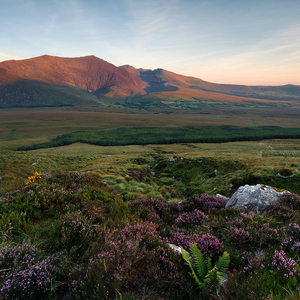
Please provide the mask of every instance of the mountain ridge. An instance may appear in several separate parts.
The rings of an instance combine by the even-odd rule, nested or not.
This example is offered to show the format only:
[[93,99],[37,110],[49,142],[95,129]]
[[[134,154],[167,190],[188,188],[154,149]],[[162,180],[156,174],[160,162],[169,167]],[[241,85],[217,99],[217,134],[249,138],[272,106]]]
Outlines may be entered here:
[[[209,99],[217,101],[232,102],[240,102],[259,99],[264,100],[288,100],[300,102],[300,86],[290,84],[281,86],[252,86],[228,84],[218,84],[205,81],[196,77],[180,75],[160,68],[153,70],[138,68],[128,65],[124,65],[118,67],[108,62],[93,55],[73,58],[45,55],[37,57],[21,60],[9,60],[0,63],[0,107],[3,102],[11,102],[12,106],[16,102],[13,96],[7,97],[7,88],[10,87],[13,91],[15,85],[22,95],[20,85],[25,86],[26,84],[34,89],[39,88],[39,93],[43,93],[42,89],[47,85],[62,86],[66,89],[73,87],[84,90],[96,96],[112,98],[125,98],[131,96],[138,96],[147,98],[156,97],[160,99],[169,99],[195,101],[195,99]],[[31,98],[24,89],[24,98]],[[21,99],[19,104],[22,105]]]

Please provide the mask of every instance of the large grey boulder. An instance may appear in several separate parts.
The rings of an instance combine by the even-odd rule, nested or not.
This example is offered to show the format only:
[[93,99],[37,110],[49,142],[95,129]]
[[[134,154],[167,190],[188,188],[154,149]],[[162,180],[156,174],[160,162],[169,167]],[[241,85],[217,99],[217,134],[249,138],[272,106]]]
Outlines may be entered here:
[[235,207],[236,208],[241,208],[253,211],[262,214],[267,207],[272,204],[280,202],[282,195],[287,191],[280,192],[269,186],[264,185],[260,184],[256,184],[258,185],[252,186],[248,185],[242,186],[233,194],[226,204],[225,208]]

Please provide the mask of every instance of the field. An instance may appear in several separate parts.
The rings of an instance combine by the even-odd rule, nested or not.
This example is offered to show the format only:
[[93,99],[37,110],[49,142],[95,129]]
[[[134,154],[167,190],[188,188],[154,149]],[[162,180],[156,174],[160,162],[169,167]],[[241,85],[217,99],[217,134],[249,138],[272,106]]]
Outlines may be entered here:
[[[26,182],[27,177],[31,175],[36,171],[45,173],[57,170],[67,170],[96,173],[108,184],[114,186],[125,197],[135,199],[148,196],[165,197],[166,189],[169,190],[168,200],[177,200],[184,189],[191,192],[195,186],[202,186],[202,192],[213,193],[220,192],[229,194],[228,187],[235,182],[239,184],[246,183],[250,173],[256,178],[253,183],[267,183],[271,185],[276,183],[280,187],[288,187],[294,192],[300,192],[300,188],[296,178],[292,180],[282,180],[275,176],[284,167],[291,168],[297,175],[299,172],[300,140],[266,140],[254,142],[237,142],[206,144],[208,143],[161,145],[137,145],[105,147],[78,143],[67,146],[21,152],[2,150],[1,155],[3,163],[0,170],[3,180],[0,190],[4,191],[21,186]],[[175,171],[170,168],[162,172],[157,170],[156,164],[163,165],[173,156],[184,157],[188,168],[193,165],[197,176],[188,184],[177,177],[177,184],[173,179],[168,182],[168,178],[172,178]],[[214,162],[207,162],[211,165],[208,170],[202,171],[200,165],[194,161],[204,158],[213,158]],[[136,177],[139,170],[149,177],[149,182],[137,182]],[[215,168],[222,169],[222,175],[215,178],[208,178],[209,173],[213,172]],[[224,169],[223,164],[234,161],[239,162],[239,168],[230,169],[230,164]],[[149,176],[150,171],[163,174],[161,179]],[[189,177],[184,173],[179,177]],[[193,159],[193,164],[187,162]]]
[[[216,106],[206,104],[208,108],[200,110],[180,110],[169,107],[172,113],[155,113],[151,111],[134,109],[100,108],[68,108],[20,109],[0,110],[0,150],[11,150],[2,152],[2,158],[5,162],[0,170],[3,181],[1,185],[1,190],[6,191],[25,182],[27,177],[35,171],[44,172],[51,172],[57,170],[71,170],[86,171],[91,170],[101,176],[105,182],[118,188],[120,192],[129,198],[152,196],[155,190],[155,196],[164,197],[166,192],[169,199],[177,199],[179,195],[186,187],[186,183],[178,182],[176,186],[172,186],[171,181],[167,185],[158,178],[151,178],[151,182],[138,186],[126,176],[129,169],[142,168],[152,164],[152,169],[147,171],[155,172],[153,155],[161,160],[167,159],[174,155],[196,159],[200,157],[213,157],[219,160],[237,160],[246,161],[249,167],[236,173],[220,183],[216,182],[214,178],[205,180],[203,191],[211,193],[225,189],[230,185],[233,178],[245,177],[247,173],[260,174],[256,180],[261,180],[261,175],[275,176],[278,169],[285,167],[298,166],[299,152],[299,140],[275,140],[213,144],[190,144],[154,145],[111,147],[103,147],[77,143],[72,145],[19,153],[11,152],[19,147],[48,142],[59,135],[80,130],[90,131],[120,128],[143,127],[163,127],[225,125],[249,126],[270,125],[299,128],[299,120],[295,116],[298,110],[289,108],[265,110],[249,108],[227,107],[220,109]],[[194,186],[199,184],[201,176],[189,185]],[[136,164],[132,161],[137,158],[145,163]],[[162,178],[172,177],[170,170]]]
[[241,107],[238,105],[227,105],[220,107],[220,104],[206,103],[202,109],[176,109],[168,105],[155,109],[139,109],[102,107],[96,108],[66,108],[4,109],[0,110],[0,149],[15,149],[22,146],[27,146],[38,143],[48,142],[59,135],[80,130],[92,130],[113,129],[121,127],[140,127],[191,126],[213,126],[225,125],[248,126],[278,126],[290,128],[300,128],[300,123],[299,119],[300,111],[298,107],[292,108],[288,106],[278,107],[259,107],[251,106]]

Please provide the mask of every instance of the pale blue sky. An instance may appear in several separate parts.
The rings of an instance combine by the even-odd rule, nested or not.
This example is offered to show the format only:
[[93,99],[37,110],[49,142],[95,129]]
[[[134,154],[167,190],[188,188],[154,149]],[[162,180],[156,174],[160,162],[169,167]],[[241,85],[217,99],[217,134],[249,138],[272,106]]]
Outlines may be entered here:
[[163,68],[176,73],[197,77],[210,82],[257,85],[267,85],[300,84],[300,0],[155,0],[42,0],[0,0],[0,24],[1,28],[0,41],[0,61],[12,59],[25,59],[46,54],[64,57],[75,57],[94,55],[118,66],[125,64],[129,64],[137,68]]

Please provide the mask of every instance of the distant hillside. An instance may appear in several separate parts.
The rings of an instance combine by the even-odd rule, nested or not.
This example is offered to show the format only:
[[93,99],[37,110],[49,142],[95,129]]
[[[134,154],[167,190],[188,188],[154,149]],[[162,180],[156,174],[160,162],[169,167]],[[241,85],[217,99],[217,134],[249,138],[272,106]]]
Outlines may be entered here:
[[210,83],[197,78],[180,75],[161,69],[152,70],[138,69],[128,65],[117,67],[112,64],[94,56],[75,58],[63,58],[44,55],[44,56],[23,60],[11,60],[0,63],[0,108],[6,107],[49,106],[72,105],[99,105],[99,97],[105,96],[109,98],[123,99],[136,96],[147,99],[156,98],[164,100],[184,100],[191,101],[207,99],[226,103],[230,102],[237,103],[246,101],[267,100],[285,100],[300,103],[300,86],[291,85],[279,86],[247,86]]
[[85,90],[72,86],[67,86],[55,84],[51,84],[33,80],[23,79],[3,69],[0,69],[0,108],[17,107],[41,107],[78,106],[98,106],[102,100]]
[[[148,83],[148,87],[144,90],[148,93],[169,92],[164,94],[182,95],[182,97],[191,98],[195,97],[211,99],[225,100],[232,99],[233,101],[242,100],[246,97],[272,100],[300,100],[300,86],[293,85],[275,86],[248,86],[240,85],[218,84],[207,82],[197,78],[184,76],[161,69],[158,69],[153,71],[149,70],[140,72],[140,75],[143,80]],[[229,96],[235,96],[230,98]]]

